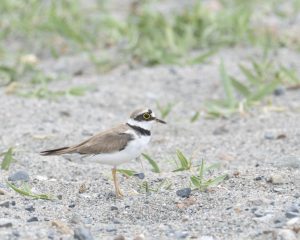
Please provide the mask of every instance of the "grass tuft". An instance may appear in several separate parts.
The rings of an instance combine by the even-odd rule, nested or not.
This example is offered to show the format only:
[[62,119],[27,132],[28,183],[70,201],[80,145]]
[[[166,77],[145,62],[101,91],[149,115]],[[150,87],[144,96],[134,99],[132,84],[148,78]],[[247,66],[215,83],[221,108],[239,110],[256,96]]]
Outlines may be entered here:
[[208,188],[212,186],[215,186],[221,183],[227,176],[228,175],[223,175],[213,178],[206,180],[205,177],[204,178],[206,172],[215,168],[219,166],[215,164],[208,167],[205,166],[205,163],[203,159],[202,161],[198,171],[198,174],[190,177],[191,184],[197,189],[200,191],[204,191]]

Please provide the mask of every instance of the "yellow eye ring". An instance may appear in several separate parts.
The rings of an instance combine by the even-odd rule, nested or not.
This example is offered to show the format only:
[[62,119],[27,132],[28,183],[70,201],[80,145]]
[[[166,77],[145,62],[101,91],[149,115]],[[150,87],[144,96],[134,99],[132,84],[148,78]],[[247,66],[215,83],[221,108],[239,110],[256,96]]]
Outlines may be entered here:
[[144,119],[147,120],[151,118],[149,117],[151,117],[149,113],[144,113],[143,116]]

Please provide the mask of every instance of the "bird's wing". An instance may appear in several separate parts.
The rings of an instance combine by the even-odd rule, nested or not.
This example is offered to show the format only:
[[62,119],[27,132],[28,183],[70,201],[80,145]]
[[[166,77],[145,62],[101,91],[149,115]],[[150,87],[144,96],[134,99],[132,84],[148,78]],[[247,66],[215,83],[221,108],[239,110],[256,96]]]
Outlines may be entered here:
[[74,153],[87,154],[93,154],[110,153],[123,150],[130,141],[134,139],[134,136],[131,134],[126,132],[129,128],[127,125],[123,124],[116,127],[106,131],[98,134],[83,142],[70,148],[70,152]]

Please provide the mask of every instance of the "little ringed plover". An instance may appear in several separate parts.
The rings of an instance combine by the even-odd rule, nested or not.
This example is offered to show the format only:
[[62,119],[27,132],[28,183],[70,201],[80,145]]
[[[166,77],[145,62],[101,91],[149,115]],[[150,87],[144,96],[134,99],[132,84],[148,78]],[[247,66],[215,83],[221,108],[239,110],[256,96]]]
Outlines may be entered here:
[[151,136],[151,128],[153,123],[157,122],[165,124],[166,122],[155,117],[155,115],[151,109],[138,109],[131,114],[130,117],[125,124],[121,124],[115,127],[99,133],[84,141],[76,145],[49,150],[42,151],[40,154],[44,156],[70,154],[79,154],[83,156],[89,156],[98,162],[104,164],[112,165],[112,174],[117,198],[123,196],[118,183],[116,175],[116,169],[118,165],[128,162],[138,157],[149,143]]

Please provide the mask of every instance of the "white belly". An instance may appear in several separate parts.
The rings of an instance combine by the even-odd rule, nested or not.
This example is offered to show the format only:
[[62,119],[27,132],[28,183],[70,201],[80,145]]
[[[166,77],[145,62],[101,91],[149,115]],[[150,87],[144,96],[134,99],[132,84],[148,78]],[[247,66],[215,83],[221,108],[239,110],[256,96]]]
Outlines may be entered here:
[[136,158],[141,154],[148,144],[150,140],[150,136],[140,136],[129,142],[125,148],[125,149],[111,153],[107,153],[95,155],[90,157],[88,157],[84,160],[89,161],[94,161],[99,163],[106,164],[114,166],[117,166],[123,163],[129,162],[130,161]]

